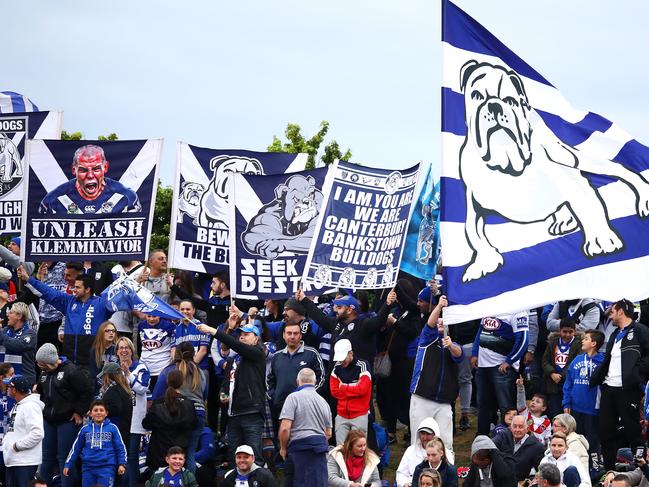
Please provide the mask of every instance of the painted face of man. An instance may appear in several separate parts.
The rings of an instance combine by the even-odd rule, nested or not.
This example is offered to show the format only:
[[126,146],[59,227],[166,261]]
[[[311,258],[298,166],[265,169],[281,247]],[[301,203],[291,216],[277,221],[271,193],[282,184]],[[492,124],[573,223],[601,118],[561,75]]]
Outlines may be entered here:
[[79,155],[76,166],[73,169],[73,173],[76,177],[76,187],[80,195],[87,200],[94,200],[102,193],[105,187],[105,175],[108,169],[108,163],[103,157],[102,153],[97,151],[89,151]]

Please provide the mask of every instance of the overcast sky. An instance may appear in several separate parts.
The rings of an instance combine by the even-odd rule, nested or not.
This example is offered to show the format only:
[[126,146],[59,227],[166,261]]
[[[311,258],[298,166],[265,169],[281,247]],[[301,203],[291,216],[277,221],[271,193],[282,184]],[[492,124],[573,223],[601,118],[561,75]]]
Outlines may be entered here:
[[[440,2],[428,0],[333,0],[220,1],[116,0],[104,2],[18,0],[3,2],[4,20],[0,38],[4,47],[0,89],[23,92],[43,109],[64,109],[64,129],[83,132],[88,139],[115,131],[121,139],[165,137],[161,176],[164,183],[171,183],[177,139],[204,147],[264,150],[274,134],[281,135],[288,121],[300,124],[309,136],[324,118],[331,123],[331,136],[353,151],[353,161],[380,167],[405,168],[422,159],[437,164],[439,157],[441,54]],[[649,105],[648,86],[649,2],[622,0],[611,2],[546,0],[542,2],[457,0],[458,4],[563,92],[575,107],[600,113],[620,125],[644,143],[649,143]]]

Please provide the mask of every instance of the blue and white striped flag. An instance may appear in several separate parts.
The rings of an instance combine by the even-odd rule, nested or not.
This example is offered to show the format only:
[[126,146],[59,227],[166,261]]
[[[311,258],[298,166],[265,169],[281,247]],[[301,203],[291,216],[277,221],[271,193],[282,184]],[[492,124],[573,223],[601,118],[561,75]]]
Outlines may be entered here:
[[123,274],[106,289],[102,292],[102,296],[106,301],[106,306],[113,311],[126,311],[135,310],[147,314],[172,320],[185,319],[184,315],[161,299],[155,295],[149,290],[127,275]]
[[5,91],[0,93],[0,113],[11,113],[32,112],[39,111],[37,106],[25,96],[15,92]]
[[451,305],[444,314],[449,323],[527,309],[559,300],[588,297],[614,301],[622,297],[638,300],[649,296],[649,187],[649,150],[614,123],[597,114],[573,108],[554,86],[488,31],[450,1],[443,0],[443,49],[442,126],[443,156],[441,186],[441,221],[443,274]]

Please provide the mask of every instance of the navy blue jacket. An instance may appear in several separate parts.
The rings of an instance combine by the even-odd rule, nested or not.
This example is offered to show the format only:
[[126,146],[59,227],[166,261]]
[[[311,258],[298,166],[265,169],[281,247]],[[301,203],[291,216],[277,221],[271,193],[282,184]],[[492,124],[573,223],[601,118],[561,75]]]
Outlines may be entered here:
[[458,365],[463,359],[463,354],[456,358],[451,355],[450,351],[442,346],[440,336],[437,328],[426,325],[421,332],[410,389],[410,393],[433,401],[451,404],[456,400],[459,391],[458,372]]
[[298,372],[304,368],[310,368],[316,373],[316,381],[315,386],[318,391],[325,382],[324,366],[323,362],[317,350],[302,343],[300,347],[293,355],[289,354],[287,347],[277,351],[273,356],[270,369],[267,378],[267,396],[272,402],[273,406],[280,411],[286,398],[290,393],[294,392],[297,386],[296,380]]

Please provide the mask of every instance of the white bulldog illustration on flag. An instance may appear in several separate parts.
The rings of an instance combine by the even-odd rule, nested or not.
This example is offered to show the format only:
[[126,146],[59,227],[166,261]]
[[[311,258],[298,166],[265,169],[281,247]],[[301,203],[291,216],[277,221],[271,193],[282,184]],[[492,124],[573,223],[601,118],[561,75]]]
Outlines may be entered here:
[[562,235],[581,229],[584,235],[582,253],[589,257],[612,253],[623,249],[624,243],[610,223],[606,204],[596,189],[592,187],[582,171],[614,177],[628,185],[635,194],[637,214],[642,217],[649,217],[649,183],[641,175],[610,161],[581,157],[578,150],[564,143],[553,133],[530,105],[522,79],[516,72],[500,65],[470,60],[461,68],[460,87],[464,96],[467,133],[460,151],[460,175],[466,189],[466,237],[474,254],[462,277],[463,282],[475,280],[494,272],[503,265],[503,258],[499,250],[492,245],[485,233],[485,218],[488,213],[497,213],[512,222],[527,223],[546,221],[550,235]]

